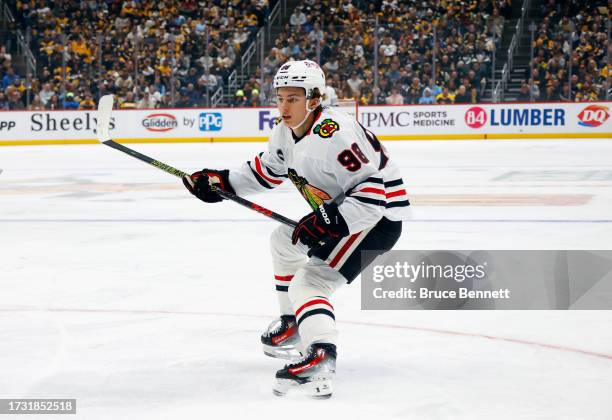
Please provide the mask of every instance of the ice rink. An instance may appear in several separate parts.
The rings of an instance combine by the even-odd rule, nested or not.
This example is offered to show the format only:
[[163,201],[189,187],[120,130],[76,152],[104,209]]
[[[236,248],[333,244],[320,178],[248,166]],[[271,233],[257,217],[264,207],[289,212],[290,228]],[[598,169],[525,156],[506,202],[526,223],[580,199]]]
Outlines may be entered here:
[[[82,419],[340,419],[499,419],[612,420],[612,311],[361,311],[359,281],[340,290],[333,301],[341,334],[334,397],[325,401],[272,395],[273,375],[283,362],[262,355],[258,335],[278,313],[267,240],[277,223],[230,202],[207,206],[191,196],[178,179],[102,145],[69,146],[0,148],[0,309],[0,398],[77,398],[77,418]],[[515,141],[468,141],[386,142],[392,158],[400,166],[413,204],[413,220],[406,222],[397,249],[612,249],[612,142],[604,140]],[[235,167],[266,146],[261,143],[222,144],[129,145],[135,149],[184,170]],[[292,185],[286,183],[273,192],[248,198],[296,220],[309,209]]]

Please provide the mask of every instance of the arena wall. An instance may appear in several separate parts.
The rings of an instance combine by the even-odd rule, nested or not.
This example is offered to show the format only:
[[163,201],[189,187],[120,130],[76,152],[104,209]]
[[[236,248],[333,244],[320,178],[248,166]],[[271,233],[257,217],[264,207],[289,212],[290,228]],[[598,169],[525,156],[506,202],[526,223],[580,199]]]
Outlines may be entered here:
[[[612,129],[610,118],[611,101],[586,103],[535,103],[398,106],[363,106],[359,108],[359,118],[361,123],[372,131],[382,140],[424,140],[586,138],[612,139]],[[111,133],[116,141],[130,143],[215,142],[233,142],[266,141],[274,125],[277,112],[275,108],[256,108],[174,109],[139,110],[118,110],[113,112]],[[96,144],[96,111],[16,111],[0,113],[0,145]]]

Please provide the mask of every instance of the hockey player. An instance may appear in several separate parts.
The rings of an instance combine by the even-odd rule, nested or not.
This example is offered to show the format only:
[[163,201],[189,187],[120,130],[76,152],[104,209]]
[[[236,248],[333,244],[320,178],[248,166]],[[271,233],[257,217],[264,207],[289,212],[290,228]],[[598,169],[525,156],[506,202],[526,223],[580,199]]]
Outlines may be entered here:
[[[267,149],[237,169],[226,170],[203,169],[183,179],[186,188],[203,201],[212,203],[223,200],[210,186],[216,186],[241,196],[272,189],[288,178],[311,206],[312,212],[303,217],[295,229],[281,224],[271,235],[271,247],[274,281],[280,308],[280,318],[271,324],[261,337],[265,355],[294,360],[276,373],[277,382],[273,392],[281,396],[293,387],[304,388],[312,397],[326,398],[332,395],[331,381],[335,373],[337,336],[334,309],[329,298],[341,285],[352,282],[375,257],[391,249],[400,237],[403,221],[407,216],[409,203],[400,173],[376,136],[358,123],[354,118],[338,109],[320,106],[325,84],[325,74],[314,61],[305,60],[289,62],[280,67],[274,79],[278,108],[282,121],[272,130]],[[364,250],[374,251],[362,256]]]

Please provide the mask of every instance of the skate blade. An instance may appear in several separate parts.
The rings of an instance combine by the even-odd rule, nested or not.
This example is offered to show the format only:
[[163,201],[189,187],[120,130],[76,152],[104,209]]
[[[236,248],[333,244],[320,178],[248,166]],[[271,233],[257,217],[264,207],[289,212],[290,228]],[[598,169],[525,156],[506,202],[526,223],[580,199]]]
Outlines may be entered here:
[[284,396],[288,394],[299,396],[305,396],[316,399],[329,399],[332,395],[332,388],[331,379],[321,379],[308,382],[301,384],[295,381],[286,379],[277,379],[273,391],[274,395],[280,396]]
[[274,358],[290,360],[294,360],[299,359],[303,357],[302,353],[294,347],[290,348],[281,348],[263,345],[263,350],[264,354],[270,357]]

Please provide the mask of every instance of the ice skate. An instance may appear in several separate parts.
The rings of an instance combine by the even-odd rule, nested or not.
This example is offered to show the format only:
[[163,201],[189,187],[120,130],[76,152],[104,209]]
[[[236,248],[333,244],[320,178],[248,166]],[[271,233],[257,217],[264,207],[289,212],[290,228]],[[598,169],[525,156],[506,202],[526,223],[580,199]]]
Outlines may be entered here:
[[300,338],[296,321],[295,316],[289,315],[283,315],[271,323],[261,337],[261,341],[263,346],[263,353],[271,357],[292,360],[302,358],[302,354],[299,348]]
[[336,346],[332,344],[322,343],[315,343],[309,347],[307,355],[301,360],[295,363],[287,365],[276,373],[276,383],[273,390],[274,395],[283,396],[290,393],[306,395],[313,398],[322,399],[330,398],[332,394],[332,380],[335,375],[336,355]]

